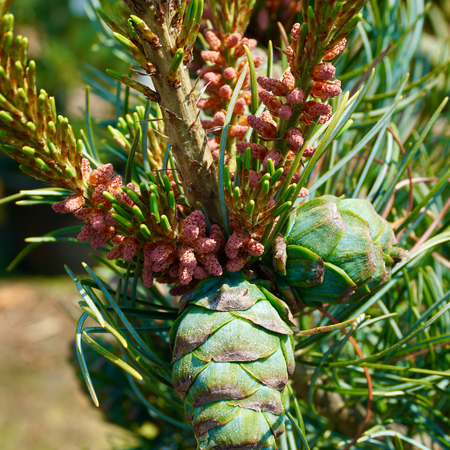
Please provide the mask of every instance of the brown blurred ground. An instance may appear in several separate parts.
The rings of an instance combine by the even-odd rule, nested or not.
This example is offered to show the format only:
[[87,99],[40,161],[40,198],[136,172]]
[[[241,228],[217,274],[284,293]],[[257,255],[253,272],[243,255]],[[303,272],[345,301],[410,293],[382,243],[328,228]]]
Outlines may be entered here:
[[77,379],[68,361],[70,345],[73,340],[76,323],[65,309],[79,315],[76,303],[80,298],[74,286],[66,276],[56,279],[45,279],[39,278],[12,281],[0,280],[0,449],[5,450],[106,450],[117,448],[134,447],[135,441],[125,430],[103,421],[99,412],[81,390]]

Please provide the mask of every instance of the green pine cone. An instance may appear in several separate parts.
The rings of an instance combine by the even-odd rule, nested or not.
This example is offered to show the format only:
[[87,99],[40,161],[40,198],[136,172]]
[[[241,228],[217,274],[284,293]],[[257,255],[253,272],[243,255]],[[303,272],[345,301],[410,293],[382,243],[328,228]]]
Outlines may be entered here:
[[353,303],[381,288],[391,278],[391,269],[399,262],[407,256],[407,252],[399,247],[393,231],[388,222],[377,214],[370,202],[358,199],[344,199],[329,195],[309,201],[300,206],[290,220],[284,238],[286,246],[278,241],[274,254],[275,269],[291,287],[295,289],[303,302]]
[[281,394],[295,367],[292,332],[292,316],[286,304],[266,290],[248,282],[240,274],[235,277],[221,277],[204,280],[191,292],[183,297],[180,304],[181,314],[171,329],[171,339],[173,350],[173,385],[184,401],[187,420],[193,425],[199,450],[266,449],[275,450],[275,439],[284,432],[284,411]]

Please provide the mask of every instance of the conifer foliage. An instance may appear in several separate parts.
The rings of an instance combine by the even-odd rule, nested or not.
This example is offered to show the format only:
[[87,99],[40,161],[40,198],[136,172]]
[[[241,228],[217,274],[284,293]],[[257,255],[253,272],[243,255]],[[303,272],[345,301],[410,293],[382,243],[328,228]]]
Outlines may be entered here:
[[[0,147],[26,173],[51,187],[26,194],[35,202],[51,203],[56,214],[73,214],[81,223],[76,240],[99,250],[95,257],[120,278],[116,286],[84,264],[89,276],[81,279],[67,268],[82,297],[76,344],[82,374],[95,404],[99,403],[83,350],[83,341],[124,371],[136,397],[162,424],[161,448],[171,442],[178,448],[189,448],[191,440],[173,436],[195,434],[198,450],[327,448],[357,445],[402,448],[401,440],[415,444],[413,437],[389,429],[388,397],[408,396],[402,406],[409,429],[442,444],[450,431],[448,420],[416,392],[417,385],[435,395],[448,387],[437,381],[449,376],[436,360],[437,348],[448,330],[448,243],[448,169],[442,162],[431,175],[422,173],[426,138],[448,100],[436,105],[432,114],[421,107],[427,91],[441,92],[441,72],[448,70],[446,62],[408,82],[406,70],[414,51],[408,51],[397,69],[392,66],[408,44],[410,31],[420,34],[425,9],[419,0],[382,10],[379,2],[364,0],[302,0],[290,2],[296,17],[287,31],[279,22],[280,48],[269,42],[266,50],[246,29],[265,2],[234,0],[207,1],[127,0],[88,6],[103,43],[131,65],[126,75],[110,68],[105,88],[93,83],[94,92],[115,102],[118,115],[117,127],[92,121],[87,110],[87,130],[77,138],[67,118],[57,115],[54,98],[36,87],[36,63],[27,60],[28,40],[14,34],[10,0],[0,0]],[[366,416],[349,432],[332,421],[334,402],[343,403],[348,413],[357,415],[352,395],[363,397],[360,406]],[[413,362],[402,349],[405,344],[429,352],[436,366],[429,369],[426,360]],[[380,51],[378,38],[398,15],[397,37]],[[318,414],[315,409],[317,386],[336,395]],[[108,332],[117,340],[117,347],[106,346],[90,335]],[[393,370],[411,372],[408,379],[380,372]],[[440,408],[449,411],[448,398],[440,396]],[[87,317],[94,318],[99,327],[84,327]],[[409,185],[409,197],[396,193]],[[448,146],[441,157],[449,161]],[[427,374],[425,382],[413,377]]]

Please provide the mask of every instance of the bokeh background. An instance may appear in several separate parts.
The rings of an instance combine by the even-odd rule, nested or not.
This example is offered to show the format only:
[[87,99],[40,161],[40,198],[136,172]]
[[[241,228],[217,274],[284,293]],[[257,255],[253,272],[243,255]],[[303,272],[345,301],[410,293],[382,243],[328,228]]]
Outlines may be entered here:
[[[76,129],[83,125],[85,96],[82,75],[93,65],[104,72],[107,67],[110,52],[98,45],[98,38],[85,13],[86,0],[57,0],[50,2],[39,0],[14,0],[12,10],[15,17],[15,33],[28,37],[30,58],[37,62],[38,70],[38,85],[56,97],[58,113],[70,118]],[[0,255],[0,276],[5,276],[7,266],[24,245],[23,239],[28,236],[39,236],[52,230],[54,217],[49,206],[33,206],[24,208],[11,203],[0,209],[1,250]],[[79,248],[72,247],[67,244],[54,244],[29,255],[11,275],[29,274],[50,275],[63,274],[63,264],[76,264],[88,254]],[[20,172],[16,163],[2,154],[0,158],[0,196],[5,197],[21,190],[39,188],[42,184]],[[109,117],[111,113],[109,105],[98,97],[93,97],[91,107],[93,116],[101,118]],[[75,218],[63,216],[59,223],[62,227],[77,223]]]
[[[0,343],[0,449],[5,450],[101,450],[135,448],[138,444],[134,434],[103,420],[100,410],[96,409],[83,390],[70,361],[78,308],[79,295],[65,273],[63,264],[68,264],[76,271],[82,261],[89,261],[89,247],[55,243],[41,246],[30,254],[11,272],[7,272],[7,267],[18,253],[26,246],[24,239],[30,236],[40,236],[56,228],[78,224],[72,215],[60,216],[56,225],[55,216],[49,205],[24,206],[8,203],[0,207]],[[103,72],[118,63],[110,59],[110,52],[99,45],[99,40],[85,12],[85,0],[14,0],[12,10],[15,17],[15,33],[28,37],[30,44],[30,58],[36,60],[38,68],[38,85],[56,97],[58,113],[71,118],[71,122],[77,129],[84,124],[85,84],[82,77],[92,65]],[[0,152],[0,199],[22,190],[42,187],[41,183],[21,173],[16,163]],[[114,118],[114,112],[107,103],[98,97],[92,96],[90,108],[93,116],[100,119]],[[151,424],[143,425],[139,431],[140,435],[153,436],[155,431]]]
[[[100,410],[96,410],[82,389],[70,361],[76,319],[79,313],[76,304],[80,298],[74,286],[65,274],[63,265],[67,264],[76,271],[82,261],[90,261],[90,248],[68,244],[46,244],[33,251],[12,272],[7,272],[8,265],[25,246],[24,238],[31,236],[40,236],[57,228],[78,224],[72,215],[56,216],[48,205],[24,206],[9,203],[0,206],[0,343],[0,418],[0,449],[5,450],[66,450],[85,449],[98,450],[134,448],[139,445],[136,435],[103,420]],[[104,72],[108,68],[125,71],[123,62],[111,56],[111,51],[100,44],[98,37],[85,12],[86,0],[14,0],[12,11],[15,15],[16,33],[27,36],[30,42],[30,58],[36,60],[38,69],[38,85],[56,97],[58,112],[70,118],[75,128],[83,127],[85,102],[83,74],[87,74],[92,66]],[[433,1],[426,25],[426,33],[422,44],[424,51],[429,52],[431,64],[435,66],[450,44],[450,1]],[[257,25],[249,29],[262,31],[261,40],[273,39],[276,43],[278,33],[276,27],[266,28],[268,24],[280,20],[286,24],[292,16],[288,7],[291,1],[262,1],[258,3]],[[0,199],[22,190],[39,188],[42,184],[20,173],[17,163],[0,153]],[[115,113],[107,102],[92,95],[91,102],[91,115],[97,119],[114,120]],[[139,436],[152,438],[158,430],[145,420],[135,431]],[[449,135],[448,127],[442,127],[441,133]]]

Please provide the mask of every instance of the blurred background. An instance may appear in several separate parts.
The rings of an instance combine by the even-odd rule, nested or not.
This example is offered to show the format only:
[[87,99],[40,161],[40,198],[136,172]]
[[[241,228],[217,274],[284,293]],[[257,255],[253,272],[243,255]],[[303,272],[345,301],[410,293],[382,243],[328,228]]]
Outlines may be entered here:
[[[19,206],[12,202],[0,206],[0,341],[4,343],[0,349],[0,445],[1,450],[27,449],[32,450],[104,450],[116,448],[133,448],[137,446],[136,438],[130,433],[103,420],[102,415],[85,394],[70,362],[78,308],[79,295],[63,268],[66,263],[76,271],[82,261],[89,261],[90,247],[56,243],[44,245],[32,252],[11,272],[7,272],[7,267],[18,253],[26,246],[24,239],[30,236],[41,236],[56,228],[79,224],[72,215],[58,217],[58,225],[50,205]],[[30,58],[38,63],[38,85],[56,97],[58,113],[71,118],[71,122],[77,129],[84,124],[85,85],[81,75],[92,65],[102,71],[120,62],[110,60],[111,53],[100,46],[96,33],[85,13],[86,0],[14,0],[12,10],[15,17],[15,33],[28,37]],[[41,183],[21,173],[16,163],[0,152],[0,199],[22,190],[42,187]],[[109,104],[100,98],[92,96],[90,107],[93,116],[101,119],[114,118],[114,113]],[[141,434],[153,436],[154,430],[151,425],[141,429]]]
[[[29,38],[29,57],[37,62],[38,70],[38,85],[55,97],[58,113],[71,118],[71,122],[77,129],[84,124],[85,95],[82,75],[93,63],[97,69],[104,72],[107,67],[110,52],[99,46],[97,36],[85,13],[86,0],[57,0],[50,2],[39,0],[13,0],[12,12],[15,17],[15,32]],[[24,238],[30,236],[40,236],[53,229],[51,208],[47,205],[29,206],[25,208],[9,203],[0,209],[1,252],[0,257],[0,276],[5,276],[8,265],[24,245]],[[63,264],[77,264],[88,254],[78,247],[67,244],[53,244],[37,252],[33,252],[8,276],[24,274],[54,275],[64,273]],[[32,189],[42,187],[41,183],[21,173],[16,163],[2,154],[0,158],[0,198],[17,192],[21,189]],[[109,105],[99,97],[93,97],[91,104],[91,111],[94,117],[103,118],[110,117],[112,112]],[[76,218],[65,216],[61,216],[60,226],[68,226],[76,224]]]
[[[19,206],[12,202],[0,206],[0,341],[7,344],[0,346],[0,449],[5,450],[65,450],[86,449],[97,450],[136,448],[141,444],[134,434],[103,420],[101,411],[95,409],[83,390],[70,362],[73,357],[71,348],[78,311],[79,294],[65,273],[63,265],[67,263],[76,273],[82,261],[91,262],[89,246],[54,243],[43,245],[29,254],[10,273],[6,269],[16,255],[26,246],[24,239],[31,236],[41,236],[57,228],[80,224],[72,215],[55,215],[49,205]],[[15,17],[15,33],[28,37],[30,44],[30,58],[38,63],[38,85],[56,97],[58,113],[68,117],[77,130],[84,125],[85,95],[85,82],[82,78],[94,67],[104,73],[106,67],[126,72],[126,63],[113,56],[110,49],[101,45],[98,36],[85,11],[87,0],[14,0],[12,10]],[[431,68],[439,63],[442,56],[442,49],[450,43],[450,1],[433,1],[425,26],[426,32],[422,43],[423,51],[428,53]],[[295,1],[259,1],[254,25],[249,30],[262,33],[258,37],[264,44],[270,37],[277,46],[278,30],[273,24],[280,19],[288,30],[295,16]],[[0,153],[0,199],[22,190],[43,187],[40,183],[21,173],[14,161]],[[93,95],[90,104],[91,116],[101,120],[114,120],[115,112],[112,106],[101,98]],[[151,439],[158,431],[154,425],[142,418],[136,421],[136,435]],[[440,133],[448,138],[449,132],[446,121],[440,123]],[[133,420],[145,413],[141,411],[133,411]],[[108,369],[100,366],[99,371]]]

